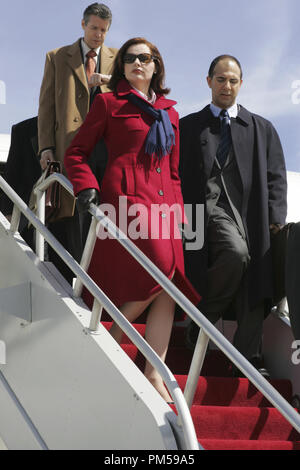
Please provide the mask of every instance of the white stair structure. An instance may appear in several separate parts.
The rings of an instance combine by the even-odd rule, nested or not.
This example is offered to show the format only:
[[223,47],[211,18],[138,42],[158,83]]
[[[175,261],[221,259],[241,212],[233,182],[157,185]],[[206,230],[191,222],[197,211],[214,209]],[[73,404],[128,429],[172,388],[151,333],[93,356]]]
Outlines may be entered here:
[[[142,374],[101,325],[96,335],[88,332],[90,313],[81,301],[72,299],[68,285],[51,264],[41,263],[20,237],[10,235],[8,222],[1,215],[0,224],[0,339],[6,343],[6,364],[1,366],[0,387],[0,434],[8,449],[177,449],[171,425],[175,415],[161,399]],[[147,404],[151,402],[151,411]]]
[[[0,185],[10,196],[15,204],[11,225],[0,212],[0,341],[5,344],[6,352],[5,363],[0,366],[0,446],[11,450],[52,449],[99,449],[196,450],[201,449],[197,440],[187,403],[192,403],[195,384],[198,379],[203,357],[194,357],[185,393],[186,401],[176,381],[166,366],[159,362],[154,352],[79,266],[30,211],[0,176]],[[24,213],[51,245],[61,251],[64,260],[95,297],[96,303],[101,304],[118,323],[144,354],[158,368],[175,402],[179,419],[150,384],[141,372],[99,323],[99,313],[95,307],[97,329],[91,328],[91,312],[51,264],[44,262],[28,246],[17,232],[20,210]],[[245,374],[296,428],[300,432],[300,417],[295,411],[228,341],[176,288],[149,264],[149,271],[167,291],[202,328],[197,351],[204,355],[209,337]]]

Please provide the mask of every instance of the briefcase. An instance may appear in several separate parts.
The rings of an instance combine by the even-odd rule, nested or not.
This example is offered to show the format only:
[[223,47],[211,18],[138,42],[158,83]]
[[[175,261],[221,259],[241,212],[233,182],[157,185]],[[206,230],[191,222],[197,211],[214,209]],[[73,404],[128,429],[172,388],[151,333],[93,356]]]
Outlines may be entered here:
[[[55,181],[50,185],[46,191],[45,198],[45,224],[47,225],[52,222],[59,219],[60,210],[61,206],[61,194],[62,188],[60,184]],[[33,212],[37,213],[37,200],[36,195],[34,191],[36,187],[48,177],[54,173],[61,173],[61,166],[60,162],[54,161],[53,162],[49,162],[47,168],[43,172],[41,176],[37,181],[34,186],[31,194],[29,203],[29,207]]]
[[[56,181],[50,185],[46,191],[45,200],[45,224],[47,225],[53,221],[57,220],[61,205],[61,185]],[[45,173],[45,179],[50,176],[54,173],[61,173],[61,166],[60,162],[55,161],[49,163]]]

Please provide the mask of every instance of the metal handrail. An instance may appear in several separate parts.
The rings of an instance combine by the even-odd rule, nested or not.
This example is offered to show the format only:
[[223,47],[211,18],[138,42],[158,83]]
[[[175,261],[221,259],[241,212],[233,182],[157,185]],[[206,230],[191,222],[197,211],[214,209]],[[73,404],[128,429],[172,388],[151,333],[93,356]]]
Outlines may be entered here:
[[[40,234],[42,242],[45,240],[51,246],[87,289],[101,306],[102,306],[153,366],[158,371],[166,385],[175,403],[182,428],[186,450],[199,450],[199,446],[190,412],[182,392],[177,382],[172,373],[166,365],[138,332],[82,268],[64,248],[17,194],[6,182],[0,175],[0,187],[12,201],[14,205],[13,213],[11,222],[10,231],[13,234],[17,231],[21,213],[25,216]],[[59,181],[73,195],[72,186],[64,176],[55,174],[46,179],[41,185],[42,189],[37,187],[36,191],[43,191],[54,181]],[[98,210],[95,205],[91,210]],[[41,242],[39,246],[41,249]]]
[[[194,353],[185,391],[185,395],[189,406],[191,406],[208,342],[210,338],[218,347],[244,374],[253,384],[289,422],[300,433],[300,416],[294,409],[280,394],[224,336],[217,329],[180,291],[136,246],[133,242],[126,237],[103,213],[98,207],[92,204],[90,210],[90,212],[96,220],[104,225],[108,232],[118,240],[123,246],[146,270],[190,317],[200,328],[198,340]],[[40,190],[44,190],[54,181],[60,181],[64,179],[64,186],[69,192],[72,187],[68,180],[61,175],[57,174],[53,174],[42,183]],[[125,326],[131,325],[116,308],[118,315],[121,315],[120,323],[112,316],[122,329],[121,325],[125,320]],[[165,382],[177,406],[177,401],[168,385],[169,380]],[[110,313],[102,301],[96,296],[95,296],[101,305]],[[182,419],[182,414],[177,407],[180,420]],[[77,277],[82,281],[81,275]],[[161,377],[165,380],[163,372]],[[182,423],[184,430],[184,423]]]
[[[175,301],[183,310],[200,328],[198,339],[194,352],[188,377],[184,393],[187,403],[191,407],[209,339],[211,339],[218,347],[237,367],[289,422],[300,433],[300,416],[295,410],[280,394],[257,370],[224,336],[181,292],[155,265],[152,261],[148,259],[140,249],[117,228],[109,218],[96,206],[93,203],[89,211],[94,218],[105,227],[108,232],[121,243],[121,244],[144,268],[162,287]],[[60,181],[61,175],[53,174],[43,182],[43,189],[50,185],[53,180]],[[86,259],[90,258],[91,254],[85,253]],[[93,243],[89,248],[93,250]],[[67,185],[63,186],[67,189]]]

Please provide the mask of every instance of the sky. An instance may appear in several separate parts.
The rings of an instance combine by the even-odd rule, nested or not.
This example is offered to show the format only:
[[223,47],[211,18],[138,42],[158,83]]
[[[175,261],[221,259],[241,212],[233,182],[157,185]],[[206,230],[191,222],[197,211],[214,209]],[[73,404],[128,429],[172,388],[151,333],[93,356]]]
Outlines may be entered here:
[[[198,0],[103,0],[113,12],[113,21],[105,42],[107,46],[119,48],[129,38],[143,36],[155,44],[161,52],[166,68],[166,85],[171,88],[170,98],[177,101],[177,109],[181,117],[201,109],[211,101],[211,94],[206,82],[207,71],[212,60],[220,54],[226,53],[236,56],[242,64],[244,81],[237,101],[253,112],[261,115],[272,122],[280,135],[286,158],[287,170],[300,172],[300,81],[299,30],[300,0],[225,0],[202,1]],[[46,51],[72,43],[82,36],[81,22],[83,11],[93,0],[52,0],[48,2],[40,0],[0,0],[0,133],[9,134],[13,124],[37,115],[39,94],[43,73]]]

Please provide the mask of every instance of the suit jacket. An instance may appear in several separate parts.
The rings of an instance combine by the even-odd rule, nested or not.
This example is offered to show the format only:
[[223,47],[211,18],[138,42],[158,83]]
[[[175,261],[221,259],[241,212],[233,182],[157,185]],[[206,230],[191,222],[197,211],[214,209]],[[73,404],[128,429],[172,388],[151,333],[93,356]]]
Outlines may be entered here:
[[[47,148],[51,148],[55,149],[55,158],[63,164],[64,155],[67,148],[83,122],[89,110],[90,104],[90,92],[88,86],[84,67],[79,39],[74,44],[56,49],[47,53],[46,57],[45,68],[40,93],[38,117],[38,128],[39,152]],[[100,73],[110,74],[114,58],[117,52],[117,49],[107,47],[103,45],[100,51]],[[63,210],[67,216],[73,208],[73,203],[65,192],[62,200]],[[102,85],[100,91],[105,92],[109,91],[106,85]]]
[[[65,166],[76,193],[88,188],[95,188],[100,191],[101,202],[114,209],[116,216],[109,211],[110,216],[124,232],[132,223],[132,210],[140,206],[140,229],[144,236],[133,241],[170,279],[174,273],[173,281],[193,299],[199,298],[184,275],[184,263],[182,245],[177,225],[185,220],[180,180],[178,176],[179,146],[178,114],[173,107],[175,102],[159,95],[153,108],[167,110],[174,129],[176,143],[173,147],[171,153],[160,160],[145,154],[145,142],[149,129],[153,122],[153,118],[129,101],[127,97],[130,92],[135,93],[125,79],[119,83],[117,93],[97,94],[90,112],[66,153]],[[144,300],[161,289],[157,284],[117,241],[98,236],[89,271],[91,276],[117,305],[121,305],[130,300]],[[101,188],[88,165],[88,157],[94,144],[103,136],[108,149],[109,158]],[[172,216],[168,217],[166,209],[176,204],[175,215],[176,223]],[[128,210],[118,210],[125,199]],[[152,211],[155,207],[159,210],[152,216]],[[124,228],[124,215],[127,217]],[[114,271],[111,266],[118,266]]]
[[[241,215],[247,238],[251,260],[247,275],[247,280],[249,296],[249,307],[251,311],[262,299],[272,299],[272,266],[269,225],[273,223],[284,224],[287,211],[286,193],[287,189],[285,163],[281,144],[277,133],[272,124],[265,119],[248,111],[241,105],[237,118],[231,120],[231,128],[233,148],[242,184],[242,194]],[[180,172],[184,200],[184,204],[202,204],[206,207],[206,192],[207,182],[211,174],[217,149],[215,135],[219,130],[219,120],[215,118],[207,105],[202,111],[186,116],[180,120],[180,133],[181,145]],[[205,293],[205,283],[208,260],[207,247],[205,241],[202,250],[186,252],[186,263],[187,271],[194,284],[199,290],[200,294]],[[205,209],[204,232],[207,225],[207,213]]]

